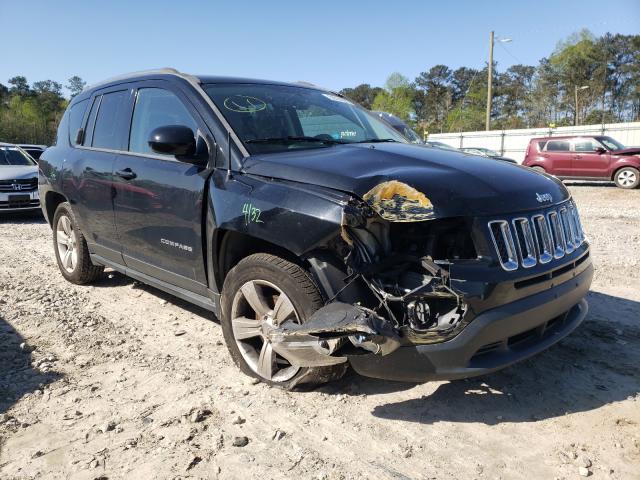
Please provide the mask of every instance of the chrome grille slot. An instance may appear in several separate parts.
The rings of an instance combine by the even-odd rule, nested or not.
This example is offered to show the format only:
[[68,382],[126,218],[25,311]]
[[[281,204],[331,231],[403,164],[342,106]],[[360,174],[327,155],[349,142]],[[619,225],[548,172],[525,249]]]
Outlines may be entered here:
[[513,225],[516,236],[518,250],[520,257],[521,265],[525,268],[529,268],[535,266],[537,263],[537,255],[532,231],[529,222],[527,218],[517,218],[513,220]]
[[574,237],[574,233],[571,224],[569,213],[566,207],[562,207],[559,211],[561,222],[565,236],[566,244],[566,248],[565,250],[567,254],[571,253],[575,250]]
[[577,209],[575,205],[572,202],[569,206],[570,216],[574,226],[576,235],[575,242],[576,246],[580,245],[584,241],[585,237],[584,234]]
[[539,256],[538,258],[540,263],[547,263],[553,259],[553,247],[551,235],[548,223],[546,217],[541,214],[532,216],[533,228]]
[[520,267],[531,268],[538,264],[545,264],[564,257],[579,248],[586,241],[576,206],[571,200],[557,208],[550,208],[530,216],[515,217],[510,220],[493,220],[488,222],[490,234],[501,265],[504,270],[511,271]]
[[503,268],[508,271],[516,270],[518,267],[518,262],[516,250],[509,226],[508,222],[503,220],[489,222],[489,226],[493,242],[497,252],[499,260]]
[[554,258],[558,259],[563,257],[565,254],[566,246],[566,242],[564,232],[559,218],[557,212],[553,211],[548,214],[549,224],[550,224],[554,247]]

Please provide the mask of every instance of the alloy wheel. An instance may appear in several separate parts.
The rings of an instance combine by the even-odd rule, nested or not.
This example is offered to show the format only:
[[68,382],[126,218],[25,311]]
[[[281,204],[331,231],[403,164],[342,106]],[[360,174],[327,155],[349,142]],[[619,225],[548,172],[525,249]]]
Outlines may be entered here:
[[78,261],[78,254],[77,237],[70,219],[66,214],[59,217],[56,229],[56,241],[59,259],[61,264],[66,271],[70,273],[74,271]]
[[236,293],[233,300],[231,312],[231,324],[235,340],[242,356],[251,369],[262,378],[275,382],[284,382],[289,380],[297,374],[300,368],[295,366],[286,358],[287,352],[282,349],[275,348],[268,338],[266,332],[277,328],[288,322],[301,323],[294,306],[289,298],[280,288],[269,282],[262,280],[252,280],[245,283]]

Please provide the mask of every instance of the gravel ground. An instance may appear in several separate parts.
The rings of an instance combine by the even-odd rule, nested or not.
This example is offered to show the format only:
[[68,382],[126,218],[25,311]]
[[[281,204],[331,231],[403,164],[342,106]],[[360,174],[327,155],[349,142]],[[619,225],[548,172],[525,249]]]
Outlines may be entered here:
[[312,391],[287,393],[255,383],[237,371],[223,345],[220,325],[208,313],[113,272],[95,285],[80,287],[64,282],[54,261],[50,229],[40,218],[9,217],[0,220],[0,478],[77,478],[81,479],[156,478],[287,478],[350,479],[567,478],[640,478],[640,290],[638,286],[640,259],[640,192],[585,184],[571,184],[570,189],[576,199],[590,240],[596,269],[587,321],[571,336],[539,356],[495,374],[477,379],[416,385],[378,381],[349,374],[342,380]]

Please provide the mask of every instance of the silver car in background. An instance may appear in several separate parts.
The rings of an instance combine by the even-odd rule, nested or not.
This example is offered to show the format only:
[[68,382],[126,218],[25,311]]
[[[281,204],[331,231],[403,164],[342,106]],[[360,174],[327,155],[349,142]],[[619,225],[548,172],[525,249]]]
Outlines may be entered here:
[[21,148],[12,144],[0,143],[0,214],[8,212],[34,211],[40,209],[40,205],[38,189],[38,167],[35,161]]

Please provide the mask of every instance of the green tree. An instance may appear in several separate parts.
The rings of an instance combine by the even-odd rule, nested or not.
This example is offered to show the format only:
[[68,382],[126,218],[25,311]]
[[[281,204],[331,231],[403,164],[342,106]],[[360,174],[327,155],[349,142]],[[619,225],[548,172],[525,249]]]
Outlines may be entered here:
[[453,95],[451,82],[452,78],[452,71],[445,65],[436,65],[427,72],[423,72],[415,79],[416,91],[414,105],[414,109],[419,120],[424,127],[430,131],[442,131],[444,127],[444,123],[448,113],[452,106],[452,99]]
[[50,80],[39,81],[30,86],[24,76],[16,76],[9,80],[10,88],[0,88],[0,140],[18,143],[35,143],[50,144],[53,140],[59,122],[67,103],[62,96],[62,87],[60,83]]
[[86,82],[82,80],[82,78],[76,75],[68,79],[68,83],[65,87],[70,93],[71,98],[72,98],[79,94],[86,86]]
[[8,80],[8,82],[11,86],[10,88],[10,92],[20,95],[28,95],[30,92],[30,90],[26,77],[22,76],[15,76]]
[[394,71],[388,78],[385,84],[385,89],[378,93],[375,98],[372,107],[373,110],[391,113],[411,124],[412,123],[414,90],[407,78]]
[[359,104],[365,108],[371,110],[375,97],[384,90],[379,87],[372,87],[368,84],[361,84],[353,88],[348,88],[342,89],[339,93],[354,102]]

